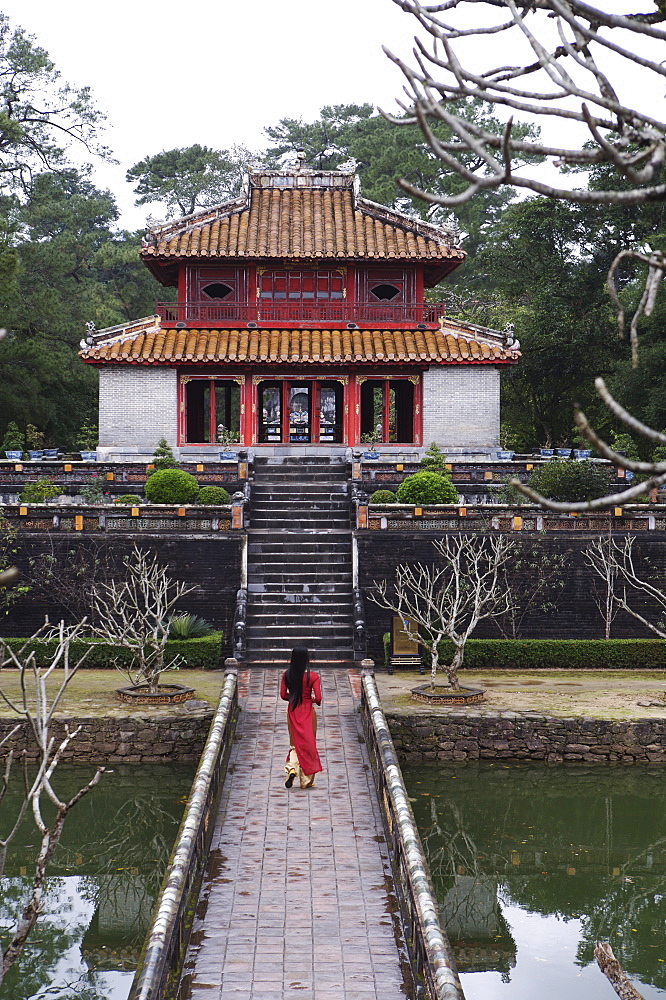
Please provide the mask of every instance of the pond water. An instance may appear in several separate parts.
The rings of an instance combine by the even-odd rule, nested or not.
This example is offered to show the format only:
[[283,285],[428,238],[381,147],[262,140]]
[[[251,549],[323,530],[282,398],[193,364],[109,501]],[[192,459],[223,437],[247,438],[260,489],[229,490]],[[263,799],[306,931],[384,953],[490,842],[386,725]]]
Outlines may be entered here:
[[593,960],[594,942],[608,939],[618,959],[646,1000],[666,997],[666,773],[661,767],[588,767],[481,763],[464,765],[404,766],[403,773],[429,862],[444,923],[454,948],[466,1000],[608,1000],[616,994]]
[[[34,928],[23,953],[0,987],[0,1000],[126,1000],[145,935],[194,776],[195,765],[112,766],[94,790],[74,807],[67,820],[61,841],[49,868],[45,909]],[[8,858],[0,888],[0,942],[4,946],[29,893],[39,841],[32,815],[28,815]],[[95,769],[62,765],[56,772],[55,786],[62,799],[69,797],[92,777]],[[20,801],[18,772],[9,795],[3,800],[0,812],[0,835],[6,830]]]

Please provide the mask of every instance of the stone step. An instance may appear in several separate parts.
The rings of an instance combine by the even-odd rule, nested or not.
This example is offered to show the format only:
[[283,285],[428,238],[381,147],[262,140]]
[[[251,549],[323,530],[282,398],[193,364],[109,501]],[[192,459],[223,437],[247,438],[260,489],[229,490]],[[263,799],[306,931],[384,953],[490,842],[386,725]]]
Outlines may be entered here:
[[248,658],[264,659],[269,654],[271,658],[289,659],[293,646],[303,646],[316,653],[317,660],[320,656],[325,659],[344,659],[353,657],[353,646],[351,640],[345,641],[326,638],[321,640],[306,633],[291,635],[288,640],[284,639],[280,641],[253,639],[251,645],[248,646]]
[[[346,659],[322,659],[320,655],[317,655],[316,659],[311,657],[311,667],[321,673],[329,670],[344,668],[348,669],[355,665],[351,656]],[[264,654],[259,653],[256,658],[248,655],[246,662],[251,666],[253,671],[258,671],[264,669],[274,669],[277,667],[286,667],[289,662],[289,657],[271,659],[267,659]]]
[[253,552],[248,552],[248,565],[258,569],[262,565],[292,567],[290,566],[334,565],[338,568],[347,566],[351,566],[351,556],[348,551],[338,550],[330,551],[324,547],[319,552],[311,551],[298,552],[290,548],[280,552],[269,552],[257,554]]
[[340,582],[320,582],[295,580],[291,577],[288,581],[274,580],[265,581],[255,580],[248,580],[248,594],[282,594],[287,595],[306,594],[312,597],[329,594],[346,595],[351,602],[352,596],[351,580]]
[[323,495],[344,496],[348,494],[348,484],[343,482],[339,483],[317,483],[300,481],[292,483],[253,483],[251,491],[253,496],[258,495],[268,495],[278,497],[289,497],[296,494],[304,496],[317,495]]
[[269,592],[249,592],[248,597],[248,609],[254,611],[269,610],[290,610],[296,612],[302,609],[306,611],[316,612],[325,611],[350,613],[351,591],[348,595],[333,593],[327,593],[313,594],[301,591],[297,593],[280,594]]
[[339,605],[332,608],[315,610],[310,607],[304,608],[296,605],[290,606],[286,605],[269,606],[248,604],[247,622],[257,626],[266,625],[278,625],[282,623],[311,623],[314,627],[320,624],[348,626],[352,622],[353,616],[348,608],[340,609]]
[[346,553],[351,554],[350,540],[339,535],[331,537],[324,536],[319,540],[313,539],[312,534],[305,534],[300,539],[295,534],[291,534],[288,538],[275,536],[272,532],[261,533],[257,531],[248,538],[248,556],[263,556],[269,554],[285,555],[290,552],[304,553],[315,555],[323,551],[327,553]]
[[268,474],[260,475],[256,473],[252,481],[253,485],[276,484],[299,484],[305,482],[315,485],[322,484],[345,484],[349,481],[347,473],[332,473],[327,470],[316,471],[294,469],[282,471],[272,471]]
[[328,529],[342,531],[349,526],[349,517],[343,520],[339,518],[331,519],[319,517],[307,518],[301,517],[290,520],[283,518],[275,522],[269,517],[262,517],[254,518],[250,517],[250,524],[263,528],[268,524],[272,524],[274,531],[313,531],[324,532]]

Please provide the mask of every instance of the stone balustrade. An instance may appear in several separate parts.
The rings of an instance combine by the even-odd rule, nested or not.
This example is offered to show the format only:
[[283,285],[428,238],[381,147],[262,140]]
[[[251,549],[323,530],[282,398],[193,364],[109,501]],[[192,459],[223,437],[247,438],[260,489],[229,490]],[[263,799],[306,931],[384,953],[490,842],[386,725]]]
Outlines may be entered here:
[[410,531],[430,530],[439,532],[458,531],[477,533],[490,532],[609,532],[629,532],[666,531],[666,504],[634,504],[603,510],[572,514],[563,514],[545,510],[533,504],[519,505],[482,504],[472,506],[444,505],[430,505],[422,507],[394,504],[376,505],[359,502],[357,506],[356,528],[361,529],[397,531]]
[[8,522],[22,532],[44,532],[161,533],[210,533],[242,529],[244,525],[244,512],[245,500],[239,500],[227,505],[178,505],[144,504],[137,506],[108,504],[98,505],[17,504],[3,505],[3,515]]

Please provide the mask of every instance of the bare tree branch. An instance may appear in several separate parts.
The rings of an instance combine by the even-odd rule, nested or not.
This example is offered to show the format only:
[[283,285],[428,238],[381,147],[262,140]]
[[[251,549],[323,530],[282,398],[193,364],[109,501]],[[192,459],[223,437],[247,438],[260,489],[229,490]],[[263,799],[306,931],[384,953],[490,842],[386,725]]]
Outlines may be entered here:
[[[403,628],[411,639],[419,643],[430,654],[431,684],[434,688],[439,664],[439,643],[446,637],[454,644],[454,655],[451,663],[443,668],[453,690],[460,689],[458,671],[462,668],[466,642],[481,620],[506,613],[511,605],[511,594],[503,585],[502,570],[513,553],[516,544],[504,536],[452,535],[432,542],[441,559],[441,565],[430,566],[401,564],[397,567],[394,589],[390,591],[386,581],[379,582],[376,590],[368,595],[373,603],[403,618]],[[409,619],[416,623],[416,630],[410,626]]]
[[[67,730],[64,738],[56,748],[50,728],[54,712],[61,701],[68,685],[88,654],[87,649],[73,665],[70,661],[70,645],[73,640],[79,638],[85,626],[85,621],[67,629],[62,621],[56,631],[57,642],[46,668],[38,665],[34,642],[47,637],[48,626],[43,627],[16,652],[0,639],[0,671],[10,665],[20,670],[21,702],[16,704],[0,688],[0,695],[29,725],[39,750],[37,773],[30,782],[24,755],[23,776],[25,795],[9,831],[0,841],[0,877],[3,872],[9,846],[16,836],[27,814],[31,810],[41,837],[40,851],[36,863],[31,893],[3,955],[0,967],[0,985],[6,973],[20,955],[42,909],[46,870],[60,839],[67,814],[98,782],[105,768],[98,769],[93,778],[68,801],[61,801],[53,786],[52,779],[55,771],[72,739],[81,731],[79,726],[72,733]],[[0,802],[5,794],[10,780],[14,754],[10,751],[6,760],[0,791]],[[55,818],[49,827],[43,818],[41,805],[43,796],[47,797],[56,808]],[[48,685],[55,669],[62,670],[63,676],[53,695],[49,693]],[[19,724],[0,742],[3,746],[21,730]],[[29,691],[28,676],[33,679]]]

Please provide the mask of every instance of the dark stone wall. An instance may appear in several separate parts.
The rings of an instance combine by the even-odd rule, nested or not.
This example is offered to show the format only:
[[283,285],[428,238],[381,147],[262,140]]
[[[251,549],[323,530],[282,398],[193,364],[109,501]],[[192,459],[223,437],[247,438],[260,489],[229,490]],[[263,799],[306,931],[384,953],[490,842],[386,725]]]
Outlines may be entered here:
[[405,716],[389,715],[387,719],[397,753],[403,761],[422,762],[430,760],[527,759],[558,763],[565,761],[578,761],[602,763],[662,763],[666,761],[666,719],[620,722],[590,719],[563,719],[533,716],[511,718],[491,717],[429,716]]
[[[544,609],[536,606],[523,620],[520,638],[604,639],[604,625],[595,601],[595,589],[601,583],[585,561],[583,551],[590,541],[598,537],[598,533],[563,531],[545,533],[513,534],[512,538],[538,567],[551,553],[567,553],[567,564],[563,572],[564,586],[556,595],[555,607]],[[420,562],[429,566],[435,561],[436,551],[431,542],[444,536],[444,532],[415,531],[356,531],[359,555],[359,584],[365,595],[364,607],[369,639],[369,653],[380,665],[383,661],[382,635],[390,628],[390,612],[378,608],[367,596],[377,580],[393,581],[397,564]],[[654,576],[658,586],[666,586],[666,534],[654,531],[637,534],[634,548],[637,565]],[[620,612],[613,623],[612,634],[613,638],[648,638],[655,635],[626,613]],[[473,635],[477,638],[498,638],[502,635],[491,621],[483,621]],[[656,605],[635,597],[635,606],[656,622],[662,615]]]
[[65,585],[41,588],[37,579],[40,558],[56,559],[65,577],[68,567],[76,563],[80,548],[87,550],[88,560],[107,561],[121,568],[123,557],[131,552],[135,544],[140,548],[157,554],[161,563],[167,567],[173,579],[197,587],[192,593],[185,595],[179,603],[179,610],[200,615],[224,632],[226,650],[233,621],[235,596],[240,584],[242,536],[240,532],[185,536],[122,533],[94,534],[52,533],[19,534],[15,561],[23,572],[22,582],[31,589],[15,602],[2,622],[2,633],[7,636],[30,636],[43,622],[46,614],[52,623],[64,619],[71,622],[77,617],[68,599],[63,606]]
[[[183,717],[139,718],[58,718],[51,723],[51,732],[57,746],[66,734],[66,726],[72,731],[81,724],[82,731],[72,740],[62,758],[66,762],[76,764],[182,762],[199,761],[213,717],[213,711],[194,716]],[[31,731],[27,729],[27,723],[22,723],[20,732],[11,739],[11,748],[17,752],[25,749],[29,758],[34,759],[39,755]],[[0,741],[17,723],[12,718],[0,719]],[[0,759],[6,757],[9,747],[0,748]]]

